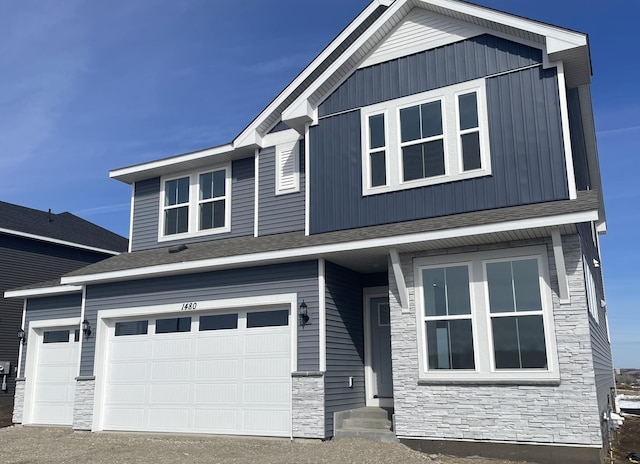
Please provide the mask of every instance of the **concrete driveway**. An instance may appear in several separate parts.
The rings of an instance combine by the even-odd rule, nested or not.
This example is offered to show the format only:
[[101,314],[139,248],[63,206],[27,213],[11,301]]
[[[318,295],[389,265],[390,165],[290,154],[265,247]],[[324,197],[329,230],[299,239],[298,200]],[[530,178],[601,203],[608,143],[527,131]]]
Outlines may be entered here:
[[0,429],[1,462],[7,464],[26,464],[99,463],[110,464],[139,463],[162,464],[191,463],[282,464],[326,463],[411,464],[417,463],[430,464],[516,464],[508,461],[498,461],[475,458],[467,459],[421,454],[401,444],[384,444],[355,439],[322,442],[305,440],[267,439],[161,434],[106,433],[74,432],[67,428],[39,427],[25,427],[17,426]]

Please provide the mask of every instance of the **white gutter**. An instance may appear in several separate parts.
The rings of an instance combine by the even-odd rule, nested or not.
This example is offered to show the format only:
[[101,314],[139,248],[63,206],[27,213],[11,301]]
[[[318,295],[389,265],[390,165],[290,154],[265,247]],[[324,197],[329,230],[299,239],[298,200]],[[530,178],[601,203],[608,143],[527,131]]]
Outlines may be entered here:
[[4,291],[4,298],[22,298],[31,297],[50,296],[75,293],[83,291],[83,286],[63,285],[58,286],[20,290]]
[[0,228],[0,233],[2,233],[38,240],[45,242],[57,244],[81,249],[113,255],[118,255],[121,253],[114,251],[90,246],[53,238],[32,234],[8,229]]

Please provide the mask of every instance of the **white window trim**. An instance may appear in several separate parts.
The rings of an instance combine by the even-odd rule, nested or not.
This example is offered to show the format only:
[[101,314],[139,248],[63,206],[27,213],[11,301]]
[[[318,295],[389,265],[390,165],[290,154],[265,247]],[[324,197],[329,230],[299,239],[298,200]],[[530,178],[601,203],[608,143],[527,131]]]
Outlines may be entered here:
[[[300,192],[300,146],[302,141],[298,139],[298,140],[278,144],[275,149],[275,169],[276,173],[275,192],[276,196]],[[281,167],[281,157],[283,153],[293,151],[293,163],[294,163],[292,175],[293,175],[293,187],[289,188],[284,188],[282,184],[284,179]]]
[[[486,84],[486,79],[478,79],[368,106],[361,109],[362,190],[364,196],[438,184],[490,175],[491,171]],[[438,100],[442,102],[445,166],[445,175],[407,181],[402,180],[403,169],[401,152],[400,121],[399,113],[400,109]],[[464,172],[463,170],[459,123],[458,95],[477,91],[477,102],[481,160],[481,168]],[[371,170],[369,158],[369,117],[385,113],[385,129],[387,184],[382,186],[371,187]]]
[[[158,242],[163,242],[195,237],[211,235],[230,232],[231,228],[231,220],[232,176],[231,163],[227,163],[203,170],[162,177],[159,202],[159,217]],[[225,196],[220,198],[224,198],[225,202],[225,226],[217,228],[199,230],[199,190],[200,175],[219,170],[225,170]],[[167,181],[189,177],[189,202],[180,205],[188,207],[188,231],[184,233],[165,235],[165,210],[168,208],[164,206],[165,196],[165,186]]]
[[583,263],[585,283],[585,287],[588,310],[591,317],[598,325],[599,323],[599,313],[600,307],[597,289],[594,276],[589,265],[588,258],[583,255]]
[[[498,383],[559,382],[560,378],[553,315],[553,303],[549,277],[548,252],[546,246],[536,246],[454,255],[414,259],[415,289],[414,287],[419,364],[419,382],[467,382]],[[538,262],[541,294],[543,322],[547,355],[547,370],[531,369],[497,370],[494,366],[493,341],[491,329],[491,315],[489,311],[488,291],[486,279],[486,263],[492,261],[503,261],[527,258],[537,258]],[[469,265],[470,294],[472,306],[472,326],[475,366],[475,370],[428,370],[426,335],[424,325],[424,298],[421,269],[432,267],[447,267],[454,265]]]

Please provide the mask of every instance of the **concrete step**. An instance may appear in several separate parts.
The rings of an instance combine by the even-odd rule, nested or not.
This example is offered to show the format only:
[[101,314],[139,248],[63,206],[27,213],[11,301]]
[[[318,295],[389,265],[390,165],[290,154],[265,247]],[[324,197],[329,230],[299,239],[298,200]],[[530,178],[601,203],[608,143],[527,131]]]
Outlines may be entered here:
[[398,440],[394,433],[389,430],[384,431],[382,430],[360,429],[342,429],[335,432],[334,439],[353,438],[360,438],[379,442],[394,443],[398,441]]
[[345,418],[342,425],[343,429],[360,429],[383,430],[391,430],[392,425],[391,421],[385,418],[371,418],[353,417]]
[[389,419],[389,414],[386,409],[375,407],[364,407],[360,408],[354,409],[348,411],[348,417],[351,418],[376,419]]

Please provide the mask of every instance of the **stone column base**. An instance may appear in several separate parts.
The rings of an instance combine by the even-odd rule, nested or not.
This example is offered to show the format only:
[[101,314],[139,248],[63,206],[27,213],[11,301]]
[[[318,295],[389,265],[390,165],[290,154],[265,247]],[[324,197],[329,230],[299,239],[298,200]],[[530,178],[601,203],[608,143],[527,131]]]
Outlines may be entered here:
[[14,400],[14,406],[13,411],[12,422],[16,424],[21,424],[23,420],[24,401],[25,391],[25,378],[17,378],[16,381]]
[[95,386],[95,377],[91,376],[92,377],[76,377],[76,384],[74,405],[73,418],[73,430],[91,430],[93,421],[93,413]]
[[296,372],[292,374],[292,434],[294,438],[309,438],[322,439],[326,438],[325,431],[324,382],[324,376],[322,372]]

